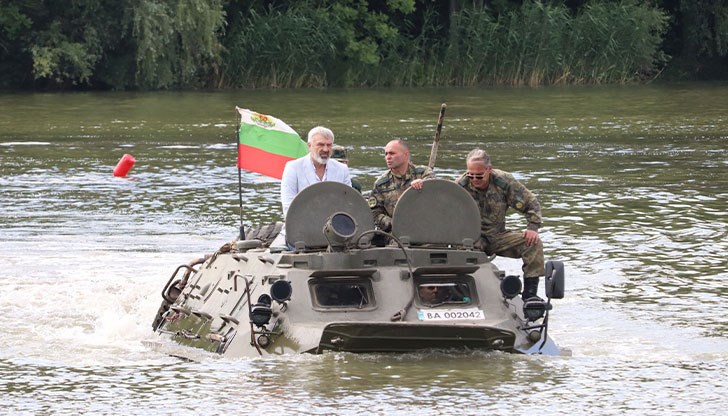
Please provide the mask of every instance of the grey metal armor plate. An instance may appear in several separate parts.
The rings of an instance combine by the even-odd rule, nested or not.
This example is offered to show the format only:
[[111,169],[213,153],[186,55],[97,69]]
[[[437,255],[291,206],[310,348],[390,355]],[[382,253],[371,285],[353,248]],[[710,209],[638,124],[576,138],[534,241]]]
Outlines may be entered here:
[[295,197],[290,206],[287,214],[285,226],[286,234],[286,241],[290,246],[295,246],[296,242],[303,242],[306,249],[324,248],[328,246],[328,242],[323,233],[323,228],[330,216],[338,212],[344,212],[350,215],[356,222],[357,230],[353,242],[364,232],[374,229],[373,216],[367,202],[357,190],[343,183],[327,181],[317,183],[306,188]]
[[480,215],[478,207],[473,198],[458,184],[449,180],[437,179],[423,181],[423,187],[421,191],[410,188],[405,191],[397,202],[392,219],[392,234],[399,238],[407,237],[412,245],[432,244],[437,245],[463,245],[466,239],[470,239],[470,244],[478,240],[480,236]]

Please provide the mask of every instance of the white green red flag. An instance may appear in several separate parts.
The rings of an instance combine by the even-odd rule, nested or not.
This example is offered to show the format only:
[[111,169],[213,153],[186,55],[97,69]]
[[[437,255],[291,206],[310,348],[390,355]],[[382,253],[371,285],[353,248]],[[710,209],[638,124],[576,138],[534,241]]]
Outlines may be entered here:
[[293,129],[285,123],[274,117],[257,113],[253,111],[236,107],[241,116],[241,123],[239,131],[238,158],[237,167],[279,179],[281,179],[285,164],[289,161],[303,156],[308,153],[308,146]]

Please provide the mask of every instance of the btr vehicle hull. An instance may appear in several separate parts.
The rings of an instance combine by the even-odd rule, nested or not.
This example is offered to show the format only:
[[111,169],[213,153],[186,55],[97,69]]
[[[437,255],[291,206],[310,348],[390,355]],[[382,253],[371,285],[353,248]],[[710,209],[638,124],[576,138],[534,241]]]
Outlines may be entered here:
[[326,351],[371,352],[407,352],[428,349],[492,350],[516,353],[561,355],[562,351],[547,335],[551,300],[563,297],[564,265],[555,261],[547,262],[546,299],[520,300],[521,283],[518,276],[507,276],[492,263],[493,258],[473,246],[479,237],[480,220],[477,206],[470,196],[453,181],[426,180],[421,191],[409,190],[402,195],[392,218],[392,234],[376,230],[366,200],[353,189],[335,182],[323,182],[302,190],[291,205],[285,227],[280,223],[248,231],[246,238],[227,243],[213,254],[177,268],[162,291],[163,301],[152,326],[162,339],[148,344],[181,356],[179,345],[231,357],[297,353],[322,353]]

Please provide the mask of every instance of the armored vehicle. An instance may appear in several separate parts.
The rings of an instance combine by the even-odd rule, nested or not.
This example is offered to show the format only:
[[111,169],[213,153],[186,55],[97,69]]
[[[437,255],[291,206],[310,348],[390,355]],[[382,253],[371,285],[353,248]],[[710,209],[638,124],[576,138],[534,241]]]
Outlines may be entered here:
[[231,357],[294,353],[321,353],[326,351],[369,352],[409,352],[424,349],[494,350],[530,354],[560,354],[560,348],[547,336],[552,299],[563,298],[564,270],[562,262],[550,261],[546,264],[546,298],[520,299],[522,284],[518,276],[507,276],[492,263],[493,258],[473,246],[480,234],[480,216],[475,200],[455,182],[437,179],[425,181],[421,190],[409,189],[403,193],[393,213],[391,234],[376,230],[368,203],[356,190],[338,182],[323,182],[306,188],[293,199],[285,222],[250,230],[245,237],[225,244],[213,254],[178,267],[162,289],[163,301],[152,326],[161,339],[149,343],[161,349],[179,344]]

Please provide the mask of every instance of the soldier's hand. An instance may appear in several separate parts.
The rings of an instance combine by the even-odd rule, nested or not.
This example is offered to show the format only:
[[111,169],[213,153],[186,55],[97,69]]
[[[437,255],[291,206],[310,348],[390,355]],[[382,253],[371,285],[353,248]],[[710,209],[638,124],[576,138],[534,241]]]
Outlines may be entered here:
[[413,189],[420,190],[422,189],[423,184],[423,180],[421,179],[416,179],[412,181],[410,185]]
[[528,246],[532,246],[536,244],[540,241],[540,238],[538,232],[533,230],[527,230],[524,232],[524,236],[525,244]]

